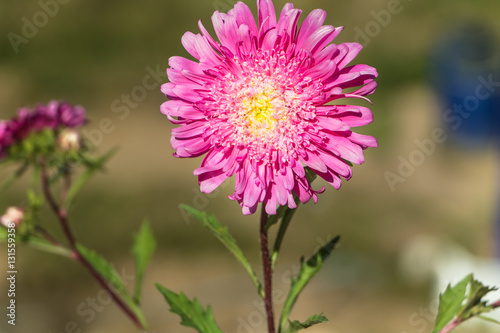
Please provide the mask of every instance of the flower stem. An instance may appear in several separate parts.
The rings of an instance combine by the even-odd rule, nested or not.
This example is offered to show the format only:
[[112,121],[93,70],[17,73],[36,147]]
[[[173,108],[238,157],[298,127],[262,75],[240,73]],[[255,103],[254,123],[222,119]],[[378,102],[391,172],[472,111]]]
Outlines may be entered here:
[[262,209],[260,225],[260,238],[262,258],[264,276],[265,296],[264,302],[267,315],[268,333],[275,333],[274,320],[273,308],[272,295],[272,273],[271,262],[269,254],[268,237],[267,229],[266,227],[268,216],[265,210],[265,206],[262,204]]
[[492,305],[493,308],[499,308],[500,306],[500,300],[499,300],[494,303]]
[[108,292],[114,301],[129,318],[140,328],[145,330],[146,329],[137,316],[127,305],[105,279],[81,254],[78,250],[75,239],[70,228],[66,210],[60,207],[50,191],[50,187],[46,164],[43,159],[41,162],[41,180],[43,193],[51,209],[58,219],[62,227],[63,231],[72,253],[72,257],[83,265],[100,285],[104,289]]
[[[438,332],[441,333],[447,333],[451,331],[455,328],[460,324],[462,323],[462,322],[461,318],[455,318],[454,320],[450,322]],[[499,300],[492,304],[491,303],[491,307],[494,309],[499,308],[500,306],[500,300]]]
[[63,247],[57,240],[54,236],[51,235],[48,231],[43,228],[39,226],[35,226],[35,231],[38,233],[53,245],[53,246],[58,247]]
[[438,332],[441,333],[447,333],[449,332],[458,326],[461,322],[462,321],[458,318],[456,318],[456,319],[450,322]]

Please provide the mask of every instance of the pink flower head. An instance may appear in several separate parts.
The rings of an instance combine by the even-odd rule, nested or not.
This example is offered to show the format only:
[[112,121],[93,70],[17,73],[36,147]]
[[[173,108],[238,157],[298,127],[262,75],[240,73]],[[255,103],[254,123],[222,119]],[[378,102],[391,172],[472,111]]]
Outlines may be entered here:
[[8,122],[6,121],[0,121],[0,161],[4,156],[5,158],[7,148],[13,143],[13,140],[12,135],[9,129]]
[[24,218],[24,214],[23,210],[17,207],[10,207],[6,210],[5,214],[0,217],[0,223],[6,227],[11,228],[18,225],[22,222]]
[[48,105],[39,104],[32,110],[26,107],[20,108],[17,116],[8,121],[0,121],[0,159],[4,158],[10,146],[24,139],[33,133],[41,131],[45,129],[56,129],[61,127],[70,128],[79,127],[85,123],[85,110],[80,106],[74,106],[66,102],[52,101]]
[[198,62],[179,57],[170,57],[167,71],[169,82],[162,85],[161,90],[170,99],[161,106],[161,110],[172,123],[180,125],[172,130],[171,143],[177,157],[194,157],[206,154],[200,168],[195,170],[202,192],[210,193],[229,177],[235,175],[235,192],[229,197],[239,202],[245,215],[254,213],[259,203],[264,203],[267,214],[276,214],[277,204],[296,208],[293,193],[305,204],[311,197],[316,203],[318,191],[313,189],[305,176],[305,165],[337,189],[341,187],[341,177],[349,179],[352,173],[347,161],[358,164],[364,162],[363,149],[378,146],[375,138],[355,133],[350,128],[368,124],[373,120],[370,109],[360,106],[330,104],[342,98],[365,98],[376,90],[377,70],[367,65],[348,65],[363,48],[357,43],[330,44],[342,29],[324,24],[326,12],[319,9],[312,11],[299,29],[297,22],[302,11],[294,8],[291,3],[285,5],[277,21],[272,0],[258,0],[258,26],[245,3],[238,2],[227,14],[215,12],[211,18],[219,41],[214,40],[199,21],[200,34],[185,33],[181,43]]

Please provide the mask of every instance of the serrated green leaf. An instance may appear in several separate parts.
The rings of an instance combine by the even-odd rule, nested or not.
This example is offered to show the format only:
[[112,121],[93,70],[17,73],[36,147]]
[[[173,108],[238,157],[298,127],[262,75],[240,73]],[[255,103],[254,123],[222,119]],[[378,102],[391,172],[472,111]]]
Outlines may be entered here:
[[295,333],[303,329],[305,329],[317,324],[322,323],[328,322],[328,320],[325,316],[321,315],[314,315],[310,317],[304,322],[294,321],[289,321],[289,326],[285,332],[286,333]]
[[195,297],[192,301],[187,298],[183,292],[177,294],[158,284],[156,284],[157,289],[162,293],[170,307],[170,311],[179,315],[182,319],[181,324],[184,326],[194,328],[200,333],[223,333],[217,325],[213,316],[212,310],[210,306],[205,310]]
[[279,328],[279,333],[286,332],[285,327],[288,322],[288,319],[292,309],[297,299],[301,292],[308,283],[319,271],[322,267],[326,259],[331,253],[341,237],[337,236],[320,249],[311,257],[306,261],[302,260],[299,272],[296,278],[292,278],[290,290],[282,310]]
[[180,207],[191,214],[214,234],[238,260],[243,266],[250,276],[257,289],[259,294],[264,298],[264,291],[260,282],[257,276],[249,262],[226,227],[222,226],[214,215],[199,211],[185,204],[181,204]]
[[136,262],[136,277],[135,284],[134,301],[137,305],[140,303],[142,284],[142,282],[145,270],[155,250],[156,244],[153,232],[147,220],[146,219],[143,223],[139,232],[134,238],[134,244],[132,250],[132,252]]
[[481,314],[490,312],[494,307],[487,305],[487,301],[482,298],[492,291],[498,290],[496,287],[490,287],[484,285],[473,277],[469,285],[469,290],[466,301],[463,305],[457,316],[462,321],[468,320],[473,317],[481,315]]
[[147,328],[148,326],[144,316],[141,310],[133,300],[126,288],[126,287],[121,278],[112,265],[106,261],[103,257],[94,251],[86,248],[82,244],[77,244],[77,249],[80,255],[82,255],[87,262],[107,281],[113,286],[113,289],[117,291],[123,300],[135,314],[143,327]]
[[120,276],[116,271],[113,266],[109,263],[100,255],[94,251],[86,248],[82,244],[77,244],[78,251],[92,266],[97,271],[108,281],[112,284],[115,289],[121,294],[127,294],[127,290]]
[[102,169],[107,161],[118,151],[117,147],[113,148],[100,158],[93,160],[86,158],[83,161],[87,169],[83,172],[77,180],[73,183],[66,196],[64,204],[65,208],[69,207],[81,189],[94,174],[98,171]]
[[454,286],[448,285],[445,292],[440,295],[440,299],[436,321],[433,333],[438,333],[449,322],[453,319],[460,310],[462,306],[462,304],[466,297],[466,286],[470,283],[472,279],[472,275],[469,275]]

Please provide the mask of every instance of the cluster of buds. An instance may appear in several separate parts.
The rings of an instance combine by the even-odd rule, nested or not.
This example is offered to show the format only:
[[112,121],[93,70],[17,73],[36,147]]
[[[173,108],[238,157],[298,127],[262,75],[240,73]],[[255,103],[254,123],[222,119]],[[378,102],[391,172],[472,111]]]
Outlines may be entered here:
[[86,120],[84,107],[78,106],[74,106],[68,103],[59,101],[52,101],[45,105],[37,105],[34,109],[24,108],[19,109],[17,116],[8,121],[0,121],[0,159],[6,156],[10,147],[20,141],[32,134],[47,129],[55,130],[61,128],[75,128],[84,124]]
[[0,217],[0,220],[1,224],[8,228],[14,227],[20,224],[24,218],[24,214],[23,210],[17,207],[9,207],[6,211],[4,215]]

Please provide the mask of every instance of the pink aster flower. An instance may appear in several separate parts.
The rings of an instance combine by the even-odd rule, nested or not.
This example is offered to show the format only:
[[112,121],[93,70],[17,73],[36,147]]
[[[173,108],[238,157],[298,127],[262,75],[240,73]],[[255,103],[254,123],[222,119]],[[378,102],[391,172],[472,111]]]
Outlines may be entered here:
[[364,161],[363,149],[378,146],[375,138],[355,133],[351,128],[368,124],[372,121],[372,113],[368,108],[354,105],[339,105],[331,103],[346,98],[365,98],[375,91],[377,71],[368,65],[349,65],[363,47],[356,43],[331,44],[342,28],[325,25],[326,12],[318,8],[308,15],[299,29],[298,22],[301,11],[289,3],[285,5],[277,21],[272,0],[258,0],[258,26],[245,3],[238,2],[227,14],[216,12],[211,17],[218,41],[211,36],[199,21],[200,34],[185,33],[181,43],[198,62],[179,57],[170,57],[167,71],[169,82],[162,85],[161,90],[170,99],[161,106],[161,110],[172,123],[180,125],[172,130],[171,144],[177,157],[194,157],[206,154],[200,168],[195,170],[202,192],[210,193],[229,177],[235,175],[235,192],[229,197],[239,202],[245,215],[254,213],[259,203],[264,203],[267,214],[276,214],[277,204],[296,208],[293,193],[304,203],[312,198],[316,203],[318,191],[313,189],[305,176],[305,165],[337,189],[341,187],[341,178],[350,179],[352,174],[348,161],[359,165]]
[[79,106],[74,106],[66,102],[56,101],[50,101],[47,105],[39,104],[32,110],[26,107],[19,108],[17,116],[8,121],[0,121],[0,159],[6,156],[8,149],[14,144],[24,139],[28,136],[33,133],[39,132],[45,129],[72,128],[79,127],[85,123],[85,111],[83,107]]

